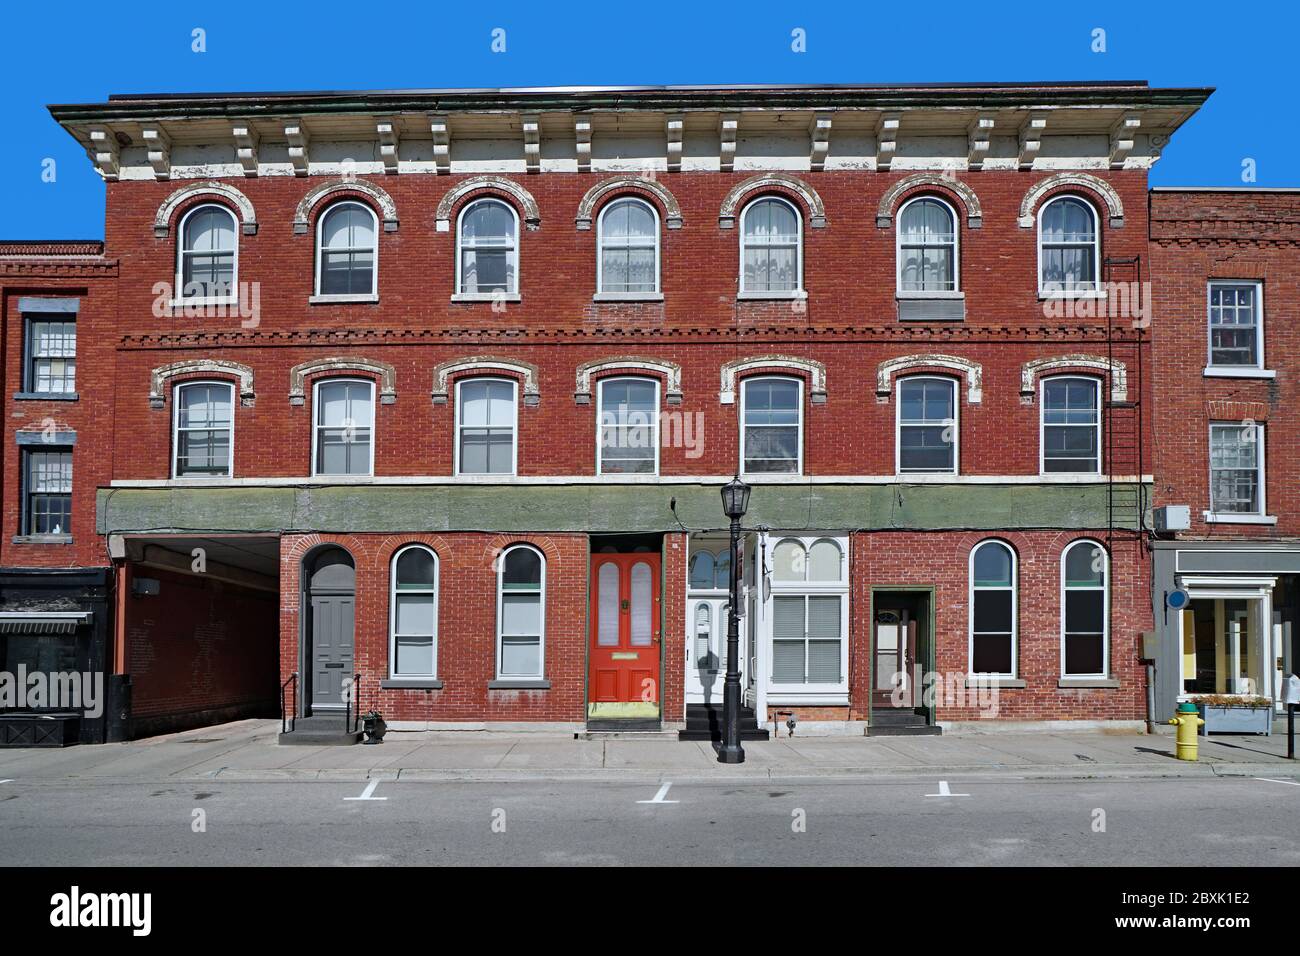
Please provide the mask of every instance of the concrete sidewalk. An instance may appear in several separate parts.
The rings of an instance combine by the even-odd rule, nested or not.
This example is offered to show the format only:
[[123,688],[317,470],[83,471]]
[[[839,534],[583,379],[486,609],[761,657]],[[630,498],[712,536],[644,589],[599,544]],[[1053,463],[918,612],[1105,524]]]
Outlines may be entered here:
[[1174,760],[1174,738],[1166,731],[1153,736],[1091,732],[1037,734],[997,733],[926,737],[788,737],[745,744],[747,762],[736,767],[718,764],[709,743],[679,742],[673,735],[649,739],[575,739],[543,734],[498,734],[482,732],[390,732],[382,745],[342,747],[277,746],[278,721],[255,720],[239,722],[134,742],[53,750],[0,749],[0,779],[72,783],[212,781],[351,780],[457,780],[677,778],[761,778],[986,775],[1045,778],[1264,776],[1300,779],[1300,762],[1286,759],[1286,735],[1202,738],[1198,763]]

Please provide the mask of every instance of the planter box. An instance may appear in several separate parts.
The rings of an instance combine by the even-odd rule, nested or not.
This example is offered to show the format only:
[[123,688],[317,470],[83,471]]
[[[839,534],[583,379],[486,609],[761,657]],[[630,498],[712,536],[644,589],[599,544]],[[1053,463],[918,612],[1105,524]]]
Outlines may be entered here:
[[77,743],[79,739],[80,716],[62,714],[0,713],[0,747],[26,748],[31,747],[61,747]]
[[1271,735],[1273,716],[1273,706],[1248,707],[1244,706],[1222,706],[1197,704],[1200,715],[1205,723],[1199,730],[1200,735],[1207,735],[1212,733],[1237,734],[1254,734]]

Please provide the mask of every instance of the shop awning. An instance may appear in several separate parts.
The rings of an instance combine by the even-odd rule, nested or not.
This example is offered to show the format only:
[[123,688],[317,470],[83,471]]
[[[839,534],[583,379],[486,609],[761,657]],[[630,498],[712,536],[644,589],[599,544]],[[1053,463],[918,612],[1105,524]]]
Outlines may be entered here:
[[93,615],[90,611],[72,612],[56,612],[32,611],[30,612],[0,612],[0,634],[73,634],[78,627],[89,623]]

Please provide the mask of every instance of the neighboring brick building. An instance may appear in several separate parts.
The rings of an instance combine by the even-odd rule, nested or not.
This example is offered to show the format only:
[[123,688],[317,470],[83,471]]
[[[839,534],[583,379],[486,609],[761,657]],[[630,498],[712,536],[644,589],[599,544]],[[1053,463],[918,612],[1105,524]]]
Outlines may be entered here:
[[[1277,698],[1279,678],[1297,668],[1293,628],[1300,610],[1300,418],[1300,190],[1234,189],[1158,189],[1151,193],[1151,264],[1156,308],[1152,339],[1157,398],[1155,503],[1169,528],[1153,542],[1153,595],[1160,646],[1157,685],[1159,709],[1171,710],[1178,696],[1193,693],[1235,693]],[[1186,609],[1164,610],[1167,594],[1185,590],[1192,600]]]
[[[77,495],[97,494],[97,561],[110,554],[119,574],[117,671],[134,686],[127,734],[265,709],[278,681],[296,713],[339,711],[353,672],[362,709],[378,708],[395,726],[676,727],[720,701],[728,558],[718,487],[738,471],[754,487],[744,544],[744,687],[760,722],[790,711],[812,730],[975,721],[1138,721],[1146,715],[1138,636],[1151,625],[1143,514],[1150,495],[1151,386],[1145,311],[1127,296],[1147,274],[1147,169],[1209,92],[1101,83],[1022,86],[668,89],[127,97],[51,109],[107,178],[106,250],[119,265],[113,323],[107,448]],[[203,628],[203,602],[222,618]]]

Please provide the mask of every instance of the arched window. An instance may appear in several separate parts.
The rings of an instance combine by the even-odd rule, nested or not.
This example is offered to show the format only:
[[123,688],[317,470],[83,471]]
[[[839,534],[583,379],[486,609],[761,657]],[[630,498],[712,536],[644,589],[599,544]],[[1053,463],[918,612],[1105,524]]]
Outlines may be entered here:
[[1055,376],[1041,380],[1041,470],[1042,474],[1063,473],[1099,474],[1101,469],[1101,453],[1100,379],[1075,376]]
[[936,292],[955,291],[959,289],[959,269],[957,221],[955,212],[949,204],[935,197],[925,196],[906,202],[898,215],[897,248],[897,278],[899,292]]
[[317,229],[317,255],[316,294],[326,296],[350,296],[369,295],[376,292],[378,222],[374,212],[368,205],[354,201],[342,201],[333,204],[320,216]]
[[1108,593],[1109,579],[1108,556],[1103,547],[1093,540],[1076,541],[1065,549],[1061,559],[1062,593],[1062,677],[1108,677]]
[[458,290],[460,294],[475,295],[516,294],[518,290],[518,215],[513,207],[498,198],[484,198],[471,203],[461,212],[458,229]]
[[601,379],[598,386],[598,474],[657,474],[659,453],[658,428],[658,382],[653,379],[621,377]]
[[177,277],[178,299],[197,302],[215,303],[228,301],[235,296],[237,277],[237,226],[234,214],[224,206],[206,203],[189,210],[182,219],[179,230],[181,242],[178,252]]
[[741,471],[746,474],[783,473],[800,475],[802,467],[802,380],[779,377],[756,377],[743,380],[741,392]]
[[174,395],[174,462],[173,475],[178,478],[228,477],[232,476],[233,446],[233,418],[234,396],[233,385],[226,382],[187,382],[177,386]]
[[456,473],[462,475],[515,475],[516,443],[517,382],[507,379],[473,378],[457,382],[457,416]]
[[766,561],[771,573],[770,673],[775,694],[813,695],[819,700],[839,699],[847,694],[848,579],[845,558],[847,543],[846,538],[785,538],[774,543]]
[[1097,212],[1091,204],[1077,196],[1063,195],[1048,201],[1039,212],[1039,292],[1045,294],[1071,294],[1098,290],[1098,272],[1100,245]]
[[369,381],[345,379],[328,379],[315,383],[315,413],[313,475],[366,476],[373,474],[373,383]]
[[714,555],[708,550],[696,550],[692,556],[690,567],[689,582],[691,589],[711,589],[715,587],[715,564]]
[[629,197],[616,200],[603,208],[598,221],[598,241],[600,252],[597,265],[597,292],[607,294],[651,294],[659,292],[659,217],[653,206],[644,200]]
[[792,293],[802,291],[802,234],[801,217],[796,207],[785,199],[769,196],[758,199],[746,206],[742,214],[740,292],[761,294],[776,293]]
[[1001,541],[986,541],[973,548],[970,561],[970,669],[972,674],[1005,677],[1015,677],[1017,662],[1017,630],[1016,557],[1012,549]]
[[498,581],[497,678],[506,680],[525,678],[541,679],[543,672],[544,642],[544,560],[540,552],[528,546],[519,545],[506,549],[498,564]]
[[956,383],[954,379],[942,377],[913,376],[899,380],[897,407],[897,469],[899,474],[956,474],[958,470],[958,435]]
[[391,576],[390,639],[390,673],[392,677],[411,677],[434,678],[436,674],[437,653],[438,565],[436,554],[426,546],[412,545],[400,549],[393,558]]

